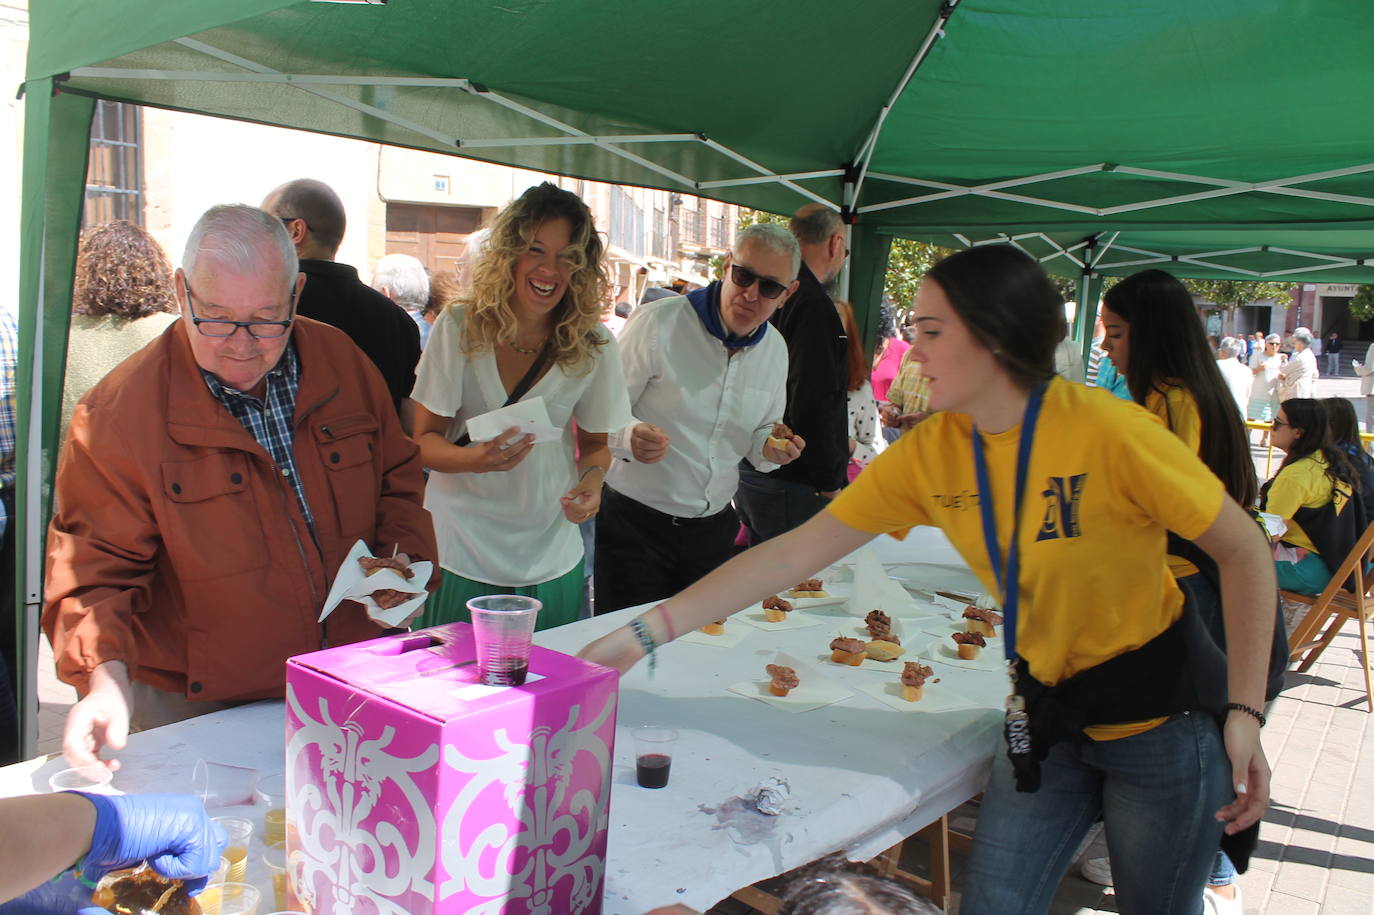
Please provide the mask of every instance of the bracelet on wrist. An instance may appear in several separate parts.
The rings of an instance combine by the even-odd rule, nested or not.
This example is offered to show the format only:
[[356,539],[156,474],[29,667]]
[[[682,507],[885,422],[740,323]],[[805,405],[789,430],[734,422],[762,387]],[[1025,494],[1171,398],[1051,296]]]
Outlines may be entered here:
[[667,635],[667,641],[674,641],[677,637],[671,620],[666,609],[666,604],[661,603],[652,608],[658,611],[659,617],[662,622]]
[[647,625],[641,617],[636,617],[629,622],[628,626],[637,639],[649,662],[649,677],[653,677],[656,667],[656,658],[655,651],[657,644],[649,630]]
[[1223,708],[1225,712],[1238,711],[1248,715],[1255,719],[1262,728],[1266,723],[1266,716],[1258,710],[1250,706],[1244,704],[1232,702],[1227,702]]

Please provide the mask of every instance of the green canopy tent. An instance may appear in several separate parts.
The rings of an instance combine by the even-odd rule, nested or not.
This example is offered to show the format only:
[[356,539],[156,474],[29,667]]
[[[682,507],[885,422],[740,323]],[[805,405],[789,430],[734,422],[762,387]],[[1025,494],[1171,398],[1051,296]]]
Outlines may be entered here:
[[1201,5],[1154,0],[1100,0],[1092,5],[1036,0],[874,0],[862,3],[695,0],[668,8],[630,0],[502,0],[393,0],[389,5],[273,0],[124,0],[47,0],[31,9],[22,216],[19,524],[23,645],[34,645],[46,489],[54,461],[74,252],[80,217],[88,127],[94,99],[103,98],[279,125],[477,158],[559,174],[685,191],[780,213],[814,200],[840,208],[852,223],[849,295],[865,318],[881,292],[888,243],[894,235],[958,246],[1002,240],[1023,246],[1056,272],[1095,277],[1157,264],[1185,275],[1374,282],[1368,231],[1374,223],[1374,146],[1367,116],[1374,93],[1368,50],[1374,37],[1374,8],[1335,0],[1215,0]]

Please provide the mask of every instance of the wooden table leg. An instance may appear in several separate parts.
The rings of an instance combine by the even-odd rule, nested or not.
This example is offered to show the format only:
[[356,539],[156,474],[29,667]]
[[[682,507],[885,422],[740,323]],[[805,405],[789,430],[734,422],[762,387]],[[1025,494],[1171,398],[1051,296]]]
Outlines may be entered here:
[[948,816],[943,814],[939,819],[930,824],[918,833],[929,843],[929,863],[931,878],[931,898],[943,911],[947,911],[951,886],[949,851]]

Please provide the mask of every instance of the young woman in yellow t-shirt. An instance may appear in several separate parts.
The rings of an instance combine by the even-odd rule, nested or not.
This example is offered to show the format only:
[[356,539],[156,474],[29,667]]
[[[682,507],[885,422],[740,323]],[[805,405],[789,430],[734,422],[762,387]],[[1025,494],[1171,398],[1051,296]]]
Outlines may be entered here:
[[1353,521],[1357,506],[1350,496],[1358,487],[1356,471],[1340,448],[1330,438],[1326,407],[1316,399],[1295,398],[1282,402],[1271,433],[1272,444],[1285,452],[1285,458],[1275,476],[1262,487],[1261,508],[1285,519],[1287,530],[1277,539],[1295,550],[1284,558],[1274,558],[1279,588],[1300,593],[1318,594],[1327,586],[1332,573],[1321,553],[1330,552],[1333,563],[1341,562],[1362,531]]
[[[1137,272],[1114,285],[1104,296],[1102,316],[1105,331],[1102,347],[1126,380],[1133,400],[1160,418],[1222,481],[1233,501],[1247,510],[1255,504],[1257,483],[1244,424],[1209,344],[1191,294],[1179,279],[1164,271],[1153,269]],[[1224,623],[1215,566],[1191,544],[1171,536],[1168,565],[1187,601],[1194,607],[1218,644],[1225,646]],[[1205,890],[1214,905],[1239,909],[1236,866],[1226,854],[1219,850]],[[1085,861],[1084,876],[1111,885],[1110,872],[1100,860]],[[1276,634],[1276,649],[1286,660],[1286,642],[1281,631]],[[1281,620],[1274,597],[1276,624]]]
[[[1115,886],[1121,911],[1195,915],[1218,838],[1255,825],[1268,802],[1269,772],[1259,738],[1271,623],[1261,612],[1274,589],[1272,563],[1258,530],[1191,450],[1144,410],[1098,390],[1052,378],[1053,352],[1065,333],[1061,298],[1032,258],[1006,245],[961,251],[932,268],[915,299],[915,353],[928,383],[932,416],[897,441],[824,511],[790,533],[751,549],[688,589],[586,647],[582,656],[625,671],[669,638],[731,613],[812,574],[885,532],[901,537],[919,523],[941,527],[988,590],[999,595],[1007,618],[1002,641],[1015,647],[1018,695],[1009,701],[1008,728],[1019,752],[995,758],[965,878],[962,910],[967,914],[1044,912],[1087,827],[1102,815],[1113,854],[1124,861]],[[1228,638],[1227,684],[1204,684],[1181,654],[1212,642],[1188,614],[1165,559],[1165,530],[1177,530],[1216,560],[1221,572]],[[1021,742],[1019,703],[1029,706],[1030,747]]]

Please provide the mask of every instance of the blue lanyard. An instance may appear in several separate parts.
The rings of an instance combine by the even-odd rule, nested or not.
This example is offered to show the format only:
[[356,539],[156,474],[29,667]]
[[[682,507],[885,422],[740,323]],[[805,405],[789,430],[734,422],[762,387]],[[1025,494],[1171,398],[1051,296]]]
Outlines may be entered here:
[[998,543],[996,518],[983,444],[976,423],[973,428],[972,445],[979,499],[979,505],[985,543],[1002,604],[1004,649],[1007,661],[1014,661],[1017,630],[1017,608],[1019,593],[1019,546],[1018,535],[1022,505],[1036,425],[1048,381],[1036,387],[1031,393],[1022,419],[1017,459],[1012,530],[1005,565]]

